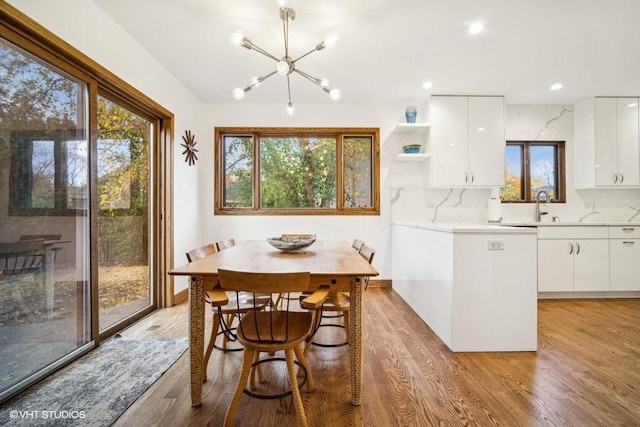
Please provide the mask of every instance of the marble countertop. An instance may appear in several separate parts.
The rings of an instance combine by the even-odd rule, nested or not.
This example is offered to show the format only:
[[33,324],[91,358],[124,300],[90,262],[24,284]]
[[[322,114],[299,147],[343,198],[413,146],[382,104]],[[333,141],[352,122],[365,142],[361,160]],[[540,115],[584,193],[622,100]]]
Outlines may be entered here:
[[432,223],[426,222],[422,223],[406,222],[394,222],[391,224],[402,226],[411,227],[436,231],[455,233],[473,233],[496,234],[505,234],[509,233],[514,234],[533,234],[537,233],[536,227],[513,226],[484,223],[461,222],[443,223]]
[[506,221],[499,223],[486,223],[489,225],[493,225],[509,227],[530,227],[553,226],[633,226],[640,227],[640,222],[560,222],[513,222]]

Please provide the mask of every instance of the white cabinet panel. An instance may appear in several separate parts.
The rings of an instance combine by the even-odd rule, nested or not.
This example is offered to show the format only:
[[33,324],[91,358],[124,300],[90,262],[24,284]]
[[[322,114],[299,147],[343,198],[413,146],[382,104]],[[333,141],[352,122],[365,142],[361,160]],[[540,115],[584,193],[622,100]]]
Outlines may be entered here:
[[605,291],[610,290],[609,279],[609,248],[608,239],[539,239],[538,244],[538,292]]
[[574,291],[573,266],[573,257],[570,240],[538,240],[538,292],[561,291]]
[[432,162],[432,185],[437,186],[504,186],[505,151],[504,108],[504,97],[432,96],[431,101],[431,134]]
[[618,169],[618,186],[635,186],[640,185],[640,150],[638,98],[617,98],[617,133],[618,155],[617,159]]
[[611,290],[620,291],[640,291],[640,239],[610,239],[610,274]]
[[502,97],[468,97],[469,117],[469,171],[471,183],[475,185],[498,186],[504,185],[505,175],[505,163],[506,149],[504,121],[504,101]]
[[609,249],[608,240],[602,239],[595,239],[591,240],[576,240],[572,242],[574,246],[573,258],[574,264],[574,291],[606,291],[610,290],[609,279]]
[[433,185],[465,185],[465,178],[468,173],[468,137],[467,120],[468,110],[466,97],[449,97],[440,96],[431,98],[431,132]]

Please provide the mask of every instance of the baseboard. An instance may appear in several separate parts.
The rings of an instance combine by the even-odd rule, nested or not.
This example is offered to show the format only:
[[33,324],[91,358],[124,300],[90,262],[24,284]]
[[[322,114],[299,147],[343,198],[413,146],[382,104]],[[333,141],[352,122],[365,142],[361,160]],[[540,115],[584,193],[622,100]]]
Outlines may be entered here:
[[370,287],[381,288],[392,288],[392,281],[390,280],[377,280],[371,279],[369,282],[368,286]]
[[183,289],[183,290],[174,295],[174,305],[178,305],[184,302],[188,301],[188,289]]

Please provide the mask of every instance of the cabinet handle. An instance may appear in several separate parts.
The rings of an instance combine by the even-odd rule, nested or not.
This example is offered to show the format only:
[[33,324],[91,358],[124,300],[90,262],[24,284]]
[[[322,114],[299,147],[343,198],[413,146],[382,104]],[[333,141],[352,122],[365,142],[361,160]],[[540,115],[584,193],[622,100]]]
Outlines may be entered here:
[[620,184],[622,184],[624,180],[624,176],[623,173],[618,174],[620,175],[619,185]]
[[475,178],[473,172],[471,172],[471,182],[473,183]]
[[572,255],[574,250],[574,248],[573,243],[569,242],[570,247],[570,251],[569,254]]
[[469,178],[468,173],[469,172],[465,172],[465,183],[467,183]]
[[618,177],[616,173],[611,174],[613,175],[613,183],[616,184],[618,179]]
[[623,227],[622,230],[624,232],[633,232],[634,230],[634,228],[628,227]]
[[633,245],[636,243],[633,241],[623,241],[622,243],[625,245]]
[[576,242],[577,249],[576,254],[576,255],[580,253],[580,248],[581,250],[579,243]]

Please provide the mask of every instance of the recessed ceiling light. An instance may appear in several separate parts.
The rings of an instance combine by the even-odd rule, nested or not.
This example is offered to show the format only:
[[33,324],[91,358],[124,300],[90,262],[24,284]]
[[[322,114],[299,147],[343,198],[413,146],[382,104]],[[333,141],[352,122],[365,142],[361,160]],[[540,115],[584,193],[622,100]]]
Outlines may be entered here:
[[483,24],[479,22],[477,22],[473,24],[468,28],[468,32],[471,34],[476,34],[481,32],[484,28]]
[[424,89],[428,89],[432,88],[432,82],[428,81],[426,82],[424,82],[422,86]]
[[555,91],[560,89],[564,86],[560,83],[557,83],[550,86],[550,90],[551,90]]
[[476,129],[478,130],[477,131],[481,132],[485,130],[485,129],[484,127],[480,127]]

